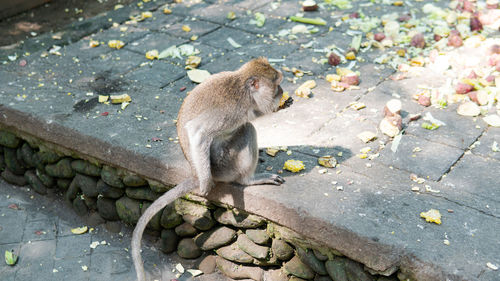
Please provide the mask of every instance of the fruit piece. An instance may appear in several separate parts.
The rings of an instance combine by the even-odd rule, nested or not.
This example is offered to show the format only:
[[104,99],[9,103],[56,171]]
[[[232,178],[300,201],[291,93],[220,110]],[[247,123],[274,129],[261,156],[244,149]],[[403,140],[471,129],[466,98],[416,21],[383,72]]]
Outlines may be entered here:
[[91,39],[89,42],[89,46],[92,48],[96,47],[100,45],[99,41]]
[[474,90],[474,86],[464,83],[460,82],[456,85],[455,90],[457,94],[466,94]]
[[477,13],[474,13],[472,17],[471,15],[470,22],[470,27],[471,31],[481,31],[483,28],[483,26],[481,22]]
[[354,74],[356,73],[351,70],[347,68],[340,68],[340,67],[336,69],[337,76],[338,75],[343,76],[352,75],[350,74]]
[[457,113],[460,115],[465,116],[469,116],[473,117],[474,116],[478,116],[480,113],[480,109],[478,105],[476,103],[472,102],[466,102],[462,104],[457,108]]
[[339,65],[341,62],[341,60],[340,56],[336,55],[335,53],[331,53],[329,56],[328,61],[329,64],[335,66]]
[[121,49],[125,44],[123,41],[117,40],[111,40],[109,41],[108,42],[108,46],[111,48],[117,49]]
[[318,10],[318,6],[314,0],[307,0],[303,2],[302,7],[303,11],[314,11]]
[[341,77],[341,82],[345,83],[349,85],[355,85],[353,86],[359,85],[360,81],[359,80],[359,76],[354,73]]
[[386,104],[384,108],[384,116],[390,116],[399,115],[401,111],[402,107],[402,104],[400,100],[396,99],[390,99]]
[[290,97],[288,92],[283,92],[282,98],[280,100],[279,107],[280,107],[284,106],[286,102],[287,102]]
[[378,41],[379,42],[385,39],[386,37],[384,33],[378,33],[374,34],[374,40]]
[[83,227],[72,228],[71,231],[73,234],[77,234],[77,235],[86,233],[88,231],[88,227],[86,226],[81,226]]
[[341,76],[340,76],[336,74],[327,74],[325,78],[326,81],[329,82],[335,81],[339,81],[341,80]]
[[150,50],[152,51],[147,51],[145,55],[146,58],[150,60],[158,59],[159,55],[159,54],[158,50]]
[[383,133],[390,137],[394,137],[399,134],[402,120],[401,121],[401,116],[397,115],[395,115],[391,117],[385,117],[380,123],[379,127],[382,133]]
[[349,85],[344,83],[340,82],[334,80],[334,81],[331,82],[331,88],[333,91],[340,92],[344,91],[345,89],[349,87]]
[[280,151],[278,147],[268,147],[270,148],[266,148],[266,154],[268,154],[270,156],[275,157],[279,151]]
[[120,95],[111,95],[110,97],[111,103],[116,104],[122,103],[125,102],[131,102],[131,97],[127,94],[124,94]]
[[298,97],[308,98],[311,93],[311,89],[310,88],[299,86],[295,91],[295,95],[300,96]]
[[284,164],[283,169],[293,172],[298,172],[304,169],[305,169],[305,164],[304,166],[303,161],[290,159],[291,160],[287,160]]
[[190,32],[191,30],[191,29],[188,25],[184,25],[180,28],[185,32]]
[[423,122],[421,126],[423,128],[429,130],[435,130],[439,128],[439,125],[438,125],[434,123]]
[[459,32],[455,30],[453,30],[450,32],[450,36],[448,38],[448,42],[447,44],[448,46],[459,47],[463,45],[463,41],[461,37]]
[[378,136],[374,133],[370,131],[365,131],[360,133],[356,136],[359,138],[364,142],[367,143],[376,139],[377,137]]
[[479,105],[484,105],[488,104],[488,96],[487,92],[486,92],[482,90],[478,91],[473,91],[468,93],[470,100],[475,102]]
[[104,103],[108,101],[109,100],[109,96],[101,95],[99,95],[98,98],[98,102],[100,103]]
[[194,69],[187,71],[188,78],[192,81],[196,83],[201,83],[211,75],[208,71],[204,70]]
[[186,61],[185,63],[186,65],[185,69],[193,69],[197,68],[200,63],[201,63],[201,57],[197,56],[189,56]]
[[418,98],[418,103],[423,106],[427,107],[431,105],[431,100],[429,96],[421,95]]
[[484,121],[489,125],[495,127],[500,127],[500,116],[493,114],[494,115],[489,115],[483,118]]
[[441,215],[439,211],[435,209],[430,209],[429,211],[420,213],[420,217],[424,218],[426,221],[427,222],[433,222],[437,224],[441,224]]
[[12,266],[16,264],[19,257],[12,252],[7,250],[5,252],[5,260],[6,264]]
[[322,166],[329,168],[335,168],[337,164],[337,161],[335,157],[328,155],[324,156],[323,156],[319,158],[318,159],[318,163]]
[[424,48],[425,46],[425,39],[423,34],[421,33],[417,33],[412,37],[410,45],[419,48]]
[[355,60],[356,58],[356,56],[354,52],[352,51],[348,52],[345,56],[345,58],[348,60]]

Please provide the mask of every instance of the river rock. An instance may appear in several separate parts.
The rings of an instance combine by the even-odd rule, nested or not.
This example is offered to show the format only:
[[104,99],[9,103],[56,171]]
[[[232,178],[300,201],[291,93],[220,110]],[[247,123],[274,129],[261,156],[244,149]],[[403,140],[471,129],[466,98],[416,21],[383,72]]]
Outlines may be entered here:
[[293,249],[288,243],[283,240],[277,239],[273,239],[271,249],[272,247],[272,251],[277,257],[277,258],[283,261],[287,261],[292,258],[292,257],[294,253]]
[[325,262],[325,267],[327,271],[329,276],[334,280],[343,281],[348,281],[348,280],[345,268],[346,267],[345,263],[345,259],[341,258],[334,258],[333,260],[329,260]]
[[324,276],[316,275],[314,279],[314,281],[332,281],[332,279],[328,276]]
[[295,276],[291,276],[289,280],[290,281],[308,281],[306,280]]
[[108,166],[104,165],[101,170],[101,177],[104,182],[109,185],[115,187],[119,188],[123,188],[125,187],[115,168]]
[[179,243],[177,247],[177,253],[180,257],[188,259],[194,259],[199,257],[202,253],[200,249],[197,245],[192,238],[183,238]]
[[211,250],[228,244],[234,241],[234,239],[236,236],[236,231],[224,226],[219,227],[206,232],[202,233],[194,238],[194,240],[199,247],[203,250]]
[[302,262],[300,260],[296,255],[292,259],[284,264],[283,268],[286,273],[302,278],[306,279],[310,279],[314,278],[315,274],[313,270],[308,266]]
[[15,135],[11,133],[6,131],[0,130],[0,145],[10,148],[17,148],[20,144],[22,140]]
[[79,187],[79,186],[75,180],[72,180],[65,194],[65,199],[69,201],[70,202],[72,202],[81,191],[81,190]]
[[25,163],[28,168],[38,167],[41,162],[42,161],[36,160],[34,159],[36,154],[35,153],[35,152],[30,146],[28,143],[24,143],[18,151],[20,154],[24,163]]
[[198,230],[188,223],[182,223],[182,224],[175,227],[175,232],[178,236],[183,237],[192,237],[196,235],[198,231]]
[[17,175],[23,175],[26,171],[25,167],[24,167],[22,162],[18,160],[16,149],[12,148],[5,147],[4,150],[4,160],[7,168],[9,168],[11,172]]
[[84,195],[82,195],[83,200],[84,198],[85,203],[90,210],[97,210],[97,198],[93,197],[89,197]]
[[123,179],[123,183],[127,186],[134,187],[138,187],[147,185],[147,181],[143,178],[133,174],[128,174],[130,175],[126,175]]
[[265,267],[281,265],[281,261],[275,256],[271,256],[265,259],[254,259],[253,263],[258,266],[262,266]]
[[349,281],[353,280],[354,281],[375,281],[374,277],[365,271],[363,265],[354,261],[347,259],[345,260],[346,270],[347,276]]
[[98,197],[97,202],[97,209],[99,214],[105,219],[111,221],[119,220],[120,218],[117,211],[116,206],[116,202],[115,200],[103,197]]
[[46,149],[42,149],[44,150],[41,150],[36,153],[37,154],[36,158],[37,156],[43,164],[52,164],[57,162],[62,158],[58,154],[53,151]]
[[167,205],[163,210],[160,221],[162,227],[168,229],[174,228],[175,227],[179,225],[183,222],[182,216],[178,214],[177,213],[175,209],[173,202],[172,204]]
[[24,186],[28,184],[28,182],[24,176],[13,174],[9,169],[5,169],[0,175],[5,181],[11,184],[19,186]]
[[245,231],[245,233],[248,237],[251,240],[255,243],[257,244],[264,245],[268,243],[270,239],[270,238],[267,233],[266,230],[256,229],[249,229]]
[[198,269],[200,270],[205,274],[209,274],[214,272],[215,271],[216,263],[216,256],[212,255],[209,255],[202,259],[202,260],[199,265]]
[[141,202],[137,200],[129,198],[125,196],[116,201],[115,206],[116,204],[116,208],[118,215],[123,222],[133,225],[133,224],[138,223],[137,222],[141,215]]
[[[3,150],[0,154],[0,171],[6,170],[5,169],[6,167],[4,158],[3,154]],[[0,148],[4,149],[1,146],[0,147]]]
[[47,189],[36,175],[32,170],[28,170],[24,175],[25,178],[34,191],[42,195],[47,194]]
[[264,274],[264,280],[269,281],[289,281],[287,274],[285,273],[280,269],[273,269],[271,270],[267,270]]
[[328,256],[322,253],[321,252],[321,251],[314,249],[313,252],[315,256],[318,260],[323,261],[323,262],[328,260]]
[[254,258],[239,248],[237,243],[236,242],[232,244],[227,246],[222,247],[216,250],[216,253],[220,256],[228,260],[240,263],[249,264],[253,262]]
[[268,256],[270,248],[268,247],[258,245],[249,239],[247,235],[245,234],[240,234],[237,239],[237,243],[240,249],[242,250],[253,257],[259,259],[266,259]]
[[206,206],[197,203],[182,199],[177,199],[175,202],[175,208],[177,213],[181,215],[183,215],[187,214],[202,217],[204,216],[208,218],[212,218],[210,211]]
[[321,275],[327,275],[327,272],[324,263],[317,259],[312,250],[305,250],[300,247],[297,247],[297,254],[299,258],[303,263],[307,265],[313,270],[317,273]]
[[160,197],[161,195],[154,192],[147,186],[143,187],[127,187],[125,190],[126,195],[131,198],[140,200],[144,200],[153,201]]
[[73,180],[67,179],[58,178],[56,182],[57,187],[63,190],[67,190],[69,187],[72,181]]
[[164,229],[161,231],[160,242],[160,249],[163,253],[168,254],[174,252],[177,248],[177,244],[179,239],[175,232],[171,229]]
[[223,209],[224,208],[219,208],[214,212],[214,216],[217,221],[222,224],[228,225],[232,225],[238,228],[256,228],[262,226],[265,222],[265,220],[257,216],[245,213],[240,211]]
[[44,170],[36,169],[36,174],[37,176],[40,180],[47,188],[51,188],[54,187],[55,183],[55,179],[44,172],[42,171]]
[[73,209],[75,210],[76,214],[80,216],[84,216],[88,214],[88,210],[89,211],[87,206],[85,203],[84,199],[83,199],[79,196],[77,196],[73,201]]
[[78,185],[76,186],[81,189],[83,194],[88,197],[96,197],[99,193],[97,187],[97,181],[95,178],[88,176],[80,174],[76,174],[76,175],[73,179],[72,185],[73,184]]
[[100,179],[99,179],[96,186],[98,193],[105,197],[113,199],[117,199],[121,197],[122,197],[125,192],[125,190],[123,189],[110,186]]
[[122,223],[119,221],[106,221],[105,226],[105,228],[109,231],[113,233],[118,233],[120,232],[122,227]]
[[167,186],[157,181],[149,179],[147,179],[148,184],[153,191],[159,193],[163,193],[171,189],[172,187]]
[[101,173],[101,168],[87,161],[79,159],[71,161],[71,165],[72,169],[78,173],[83,174],[88,176],[99,177],[100,177]]
[[71,161],[73,161],[69,158],[64,158],[60,160],[57,163],[53,164],[46,165],[45,170],[47,174],[53,177],[66,178],[71,178],[75,176],[75,173],[71,167]]
[[215,224],[214,220],[211,219],[211,217],[207,217],[203,216],[201,217],[193,215],[187,214],[186,214],[182,216],[183,220],[191,224],[196,228],[203,231],[208,230],[214,226]]
[[[163,213],[159,212],[155,214],[149,222],[147,226],[148,227],[151,229],[156,230],[161,230],[161,218],[162,214]],[[143,213],[150,207],[152,203],[150,202],[143,202],[143,205],[141,210],[141,214],[145,214]]]
[[263,281],[264,270],[258,267],[244,266],[236,264],[232,262],[226,260],[220,257],[217,257],[216,260],[217,267],[222,273],[231,278],[236,279],[244,279],[248,278],[257,281]]

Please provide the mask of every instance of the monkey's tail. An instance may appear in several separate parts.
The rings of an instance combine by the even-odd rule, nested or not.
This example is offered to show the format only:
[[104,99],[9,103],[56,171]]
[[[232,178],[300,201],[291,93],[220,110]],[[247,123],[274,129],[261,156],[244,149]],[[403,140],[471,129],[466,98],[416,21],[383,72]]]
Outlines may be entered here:
[[154,215],[156,214],[167,205],[173,202],[178,198],[184,195],[195,188],[192,179],[188,179],[177,185],[177,186],[163,194],[162,196],[157,199],[150,205],[139,219],[133,232],[131,244],[132,252],[132,256],[137,277],[137,281],[145,281],[146,279],[143,263],[140,251],[141,249],[141,241],[143,233],[147,225]]

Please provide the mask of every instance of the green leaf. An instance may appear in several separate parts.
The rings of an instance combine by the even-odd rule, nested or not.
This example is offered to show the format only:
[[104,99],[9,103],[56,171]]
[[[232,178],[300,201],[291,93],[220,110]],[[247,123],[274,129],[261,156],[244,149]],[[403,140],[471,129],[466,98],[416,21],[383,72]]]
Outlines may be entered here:
[[421,126],[422,126],[422,128],[429,130],[435,130],[439,128],[439,125],[438,125],[434,123],[423,122]]
[[7,264],[12,266],[16,264],[19,257],[10,251],[6,250],[5,253],[5,260]]

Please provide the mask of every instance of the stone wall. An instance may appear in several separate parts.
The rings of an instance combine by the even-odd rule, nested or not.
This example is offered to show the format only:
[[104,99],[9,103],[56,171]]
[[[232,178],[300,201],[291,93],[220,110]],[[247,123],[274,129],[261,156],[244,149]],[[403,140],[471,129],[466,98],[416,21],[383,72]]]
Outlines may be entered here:
[[[329,249],[286,228],[273,223],[263,218],[225,206],[213,203],[193,195],[187,195],[168,206],[154,217],[148,226],[148,234],[160,236],[161,250],[166,253],[176,252],[181,258],[192,259],[200,257],[203,251],[214,253],[200,263],[200,268],[206,272],[212,271],[216,265],[222,273],[235,279],[249,278],[255,280],[282,280],[349,281],[353,280],[380,281],[405,280],[403,274],[395,272],[385,272],[388,277],[373,272],[359,263],[344,257],[334,249]],[[14,134],[0,129],[0,165],[1,177],[7,182],[21,186],[29,185],[34,191],[42,195],[51,190],[64,196],[65,200],[72,205],[76,213],[82,216],[90,215],[92,220],[96,224],[106,223],[107,227],[120,227],[121,222],[133,226],[145,209],[169,187],[153,180],[146,179],[118,168],[100,164],[97,160],[81,160],[75,153],[56,151],[38,140],[28,137],[20,138]]]

